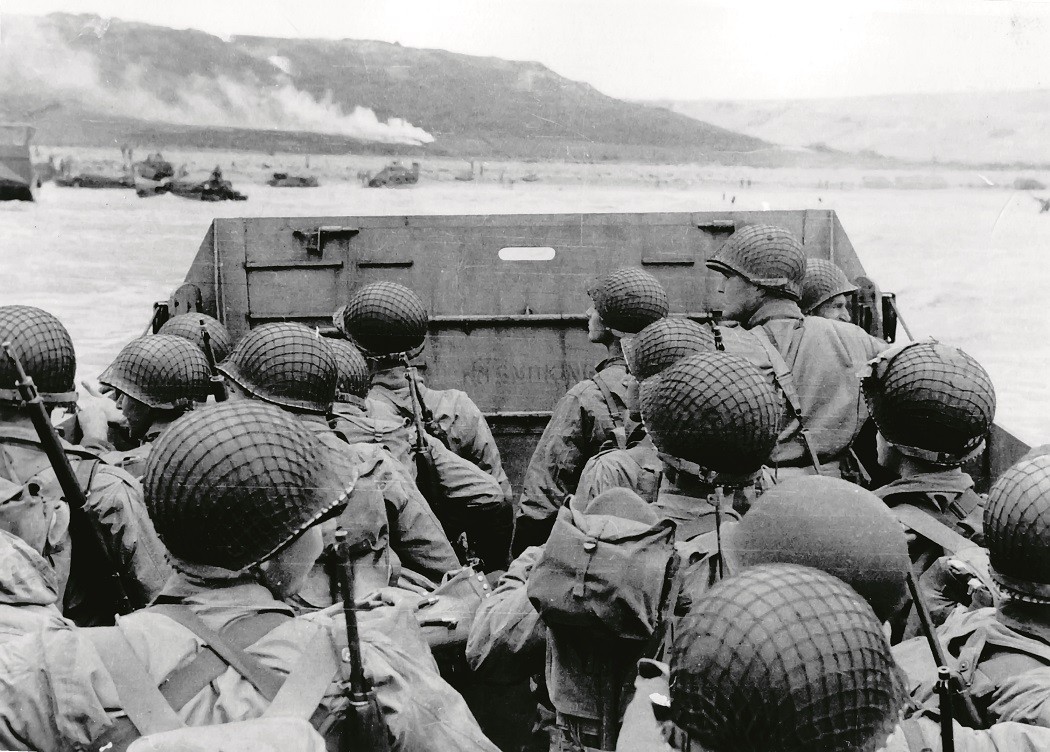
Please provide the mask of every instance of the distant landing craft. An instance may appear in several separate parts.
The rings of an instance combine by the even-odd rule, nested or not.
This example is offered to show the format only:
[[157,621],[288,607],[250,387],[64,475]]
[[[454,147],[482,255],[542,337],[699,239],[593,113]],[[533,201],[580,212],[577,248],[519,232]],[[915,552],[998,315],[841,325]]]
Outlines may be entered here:
[[1040,204],[1040,208],[1039,213],[1046,213],[1050,212],[1050,198],[1041,198],[1034,196],[1031,197]]
[[411,185],[418,183],[420,166],[419,162],[413,162],[411,171],[407,169],[398,163],[390,164],[367,182],[368,187],[391,187]]

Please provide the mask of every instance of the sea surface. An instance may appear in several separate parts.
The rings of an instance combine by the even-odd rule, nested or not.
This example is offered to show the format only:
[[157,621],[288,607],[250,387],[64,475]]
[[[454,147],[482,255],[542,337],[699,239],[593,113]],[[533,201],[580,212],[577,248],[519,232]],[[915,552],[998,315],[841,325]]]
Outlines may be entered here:
[[214,216],[277,216],[686,211],[833,208],[867,270],[884,290],[896,292],[902,313],[915,337],[932,336],[964,348],[986,365],[997,387],[1000,423],[1031,444],[1050,440],[1050,219],[1027,194],[997,188],[891,189],[823,189],[709,184],[690,188],[635,185],[579,185],[424,182],[414,188],[399,190],[366,189],[355,183],[340,183],[313,189],[281,189],[255,185],[237,185],[251,197],[247,202],[201,203],[168,196],[140,199],[132,191],[72,189],[45,185],[36,204],[0,203],[0,304],[32,304],[52,311],[68,326],[77,347],[79,379],[94,380],[123,345],[143,332],[154,301],[164,299],[181,282]]

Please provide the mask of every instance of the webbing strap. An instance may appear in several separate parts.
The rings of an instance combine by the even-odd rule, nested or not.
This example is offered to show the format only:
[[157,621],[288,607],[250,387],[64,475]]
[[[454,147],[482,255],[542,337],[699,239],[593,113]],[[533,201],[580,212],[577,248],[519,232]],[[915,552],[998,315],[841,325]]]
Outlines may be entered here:
[[793,375],[786,361],[774,344],[768,332],[761,326],[757,326],[750,330],[766,352],[774,371],[775,376],[782,392],[791,409],[793,414],[802,426],[803,422],[803,414],[797,391],[794,384]]
[[601,377],[599,373],[590,379],[597,387],[601,393],[608,409],[613,423],[613,435],[615,438],[617,447],[621,449],[626,448],[626,432],[623,414],[616,404],[614,395],[609,387]]
[[235,670],[269,701],[275,697],[282,683],[282,677],[271,669],[263,665],[254,657],[235,647],[218,633],[211,629],[194,613],[187,607],[177,604],[158,604],[151,607],[150,611],[160,613],[175,621],[198,636],[215,655]]
[[118,697],[125,712],[140,734],[144,735],[181,728],[185,725],[161,694],[148,672],[124,636],[122,630],[118,626],[83,630],[90,638],[116,688]]
[[335,653],[331,640],[321,637],[311,641],[302,653],[299,662],[286,679],[267,710],[263,713],[263,717],[290,716],[309,719],[321,702],[336,676],[340,663]]
[[907,504],[902,504],[892,508],[899,521],[907,527],[923,537],[931,541],[951,554],[976,544],[945,525],[921,509]]
[[[211,650],[201,650],[189,664],[169,675],[159,688],[166,700],[175,710],[179,710],[209,684],[223,674],[228,667],[226,662]],[[265,612],[238,619],[222,630],[222,634],[233,647],[242,651],[259,641],[276,627],[293,617],[279,612]]]

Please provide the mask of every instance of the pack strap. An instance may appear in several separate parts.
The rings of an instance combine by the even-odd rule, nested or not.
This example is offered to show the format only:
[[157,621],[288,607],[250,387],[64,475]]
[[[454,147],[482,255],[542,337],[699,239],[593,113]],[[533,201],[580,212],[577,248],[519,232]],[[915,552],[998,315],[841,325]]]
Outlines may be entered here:
[[280,688],[283,678],[271,669],[261,664],[257,659],[232,645],[229,641],[206,625],[194,612],[184,605],[167,603],[151,606],[150,611],[163,614],[192,632],[204,642],[208,649],[227,665],[233,668],[269,701],[273,700]]
[[614,396],[608,384],[601,378],[600,374],[597,374],[590,379],[598,388],[609,411],[613,424],[613,436],[615,437],[617,448],[623,449],[626,448],[627,438],[624,418],[623,413],[616,404]]
[[908,504],[901,504],[892,508],[899,521],[907,527],[923,537],[939,546],[949,553],[954,554],[963,549],[976,544],[937,520],[922,509]]
[[[161,693],[174,710],[179,710],[209,684],[220,677],[228,668],[227,663],[211,650],[201,650],[189,664],[169,675],[159,688]],[[280,625],[292,618],[289,614],[278,612],[265,612],[239,618],[222,630],[222,635],[233,647],[242,651],[260,640]]]
[[119,700],[128,718],[141,735],[145,735],[182,728],[184,724],[159,691],[152,678],[125,637],[120,626],[82,630],[91,640],[115,686]]
[[89,494],[95,475],[100,464],[102,464],[102,460],[97,458],[84,458],[74,464],[72,462],[74,475],[80,488],[86,496]]
[[319,638],[311,641],[301,655],[299,662],[286,679],[267,710],[263,713],[263,717],[288,716],[309,719],[318,708],[339,670],[340,662],[330,639]]

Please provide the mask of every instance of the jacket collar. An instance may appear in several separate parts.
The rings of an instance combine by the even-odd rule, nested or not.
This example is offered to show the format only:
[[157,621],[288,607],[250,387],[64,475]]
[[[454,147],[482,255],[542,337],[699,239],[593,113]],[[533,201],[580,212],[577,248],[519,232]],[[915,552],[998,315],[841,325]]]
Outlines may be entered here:
[[784,319],[803,320],[804,316],[796,302],[782,298],[768,298],[752,315],[745,326],[747,330],[763,324],[775,319]]
[[941,472],[923,473],[893,481],[873,492],[882,499],[887,499],[894,496],[912,494],[918,494],[945,493],[957,495],[961,494],[974,486],[974,482],[970,476],[958,469],[954,469]]

